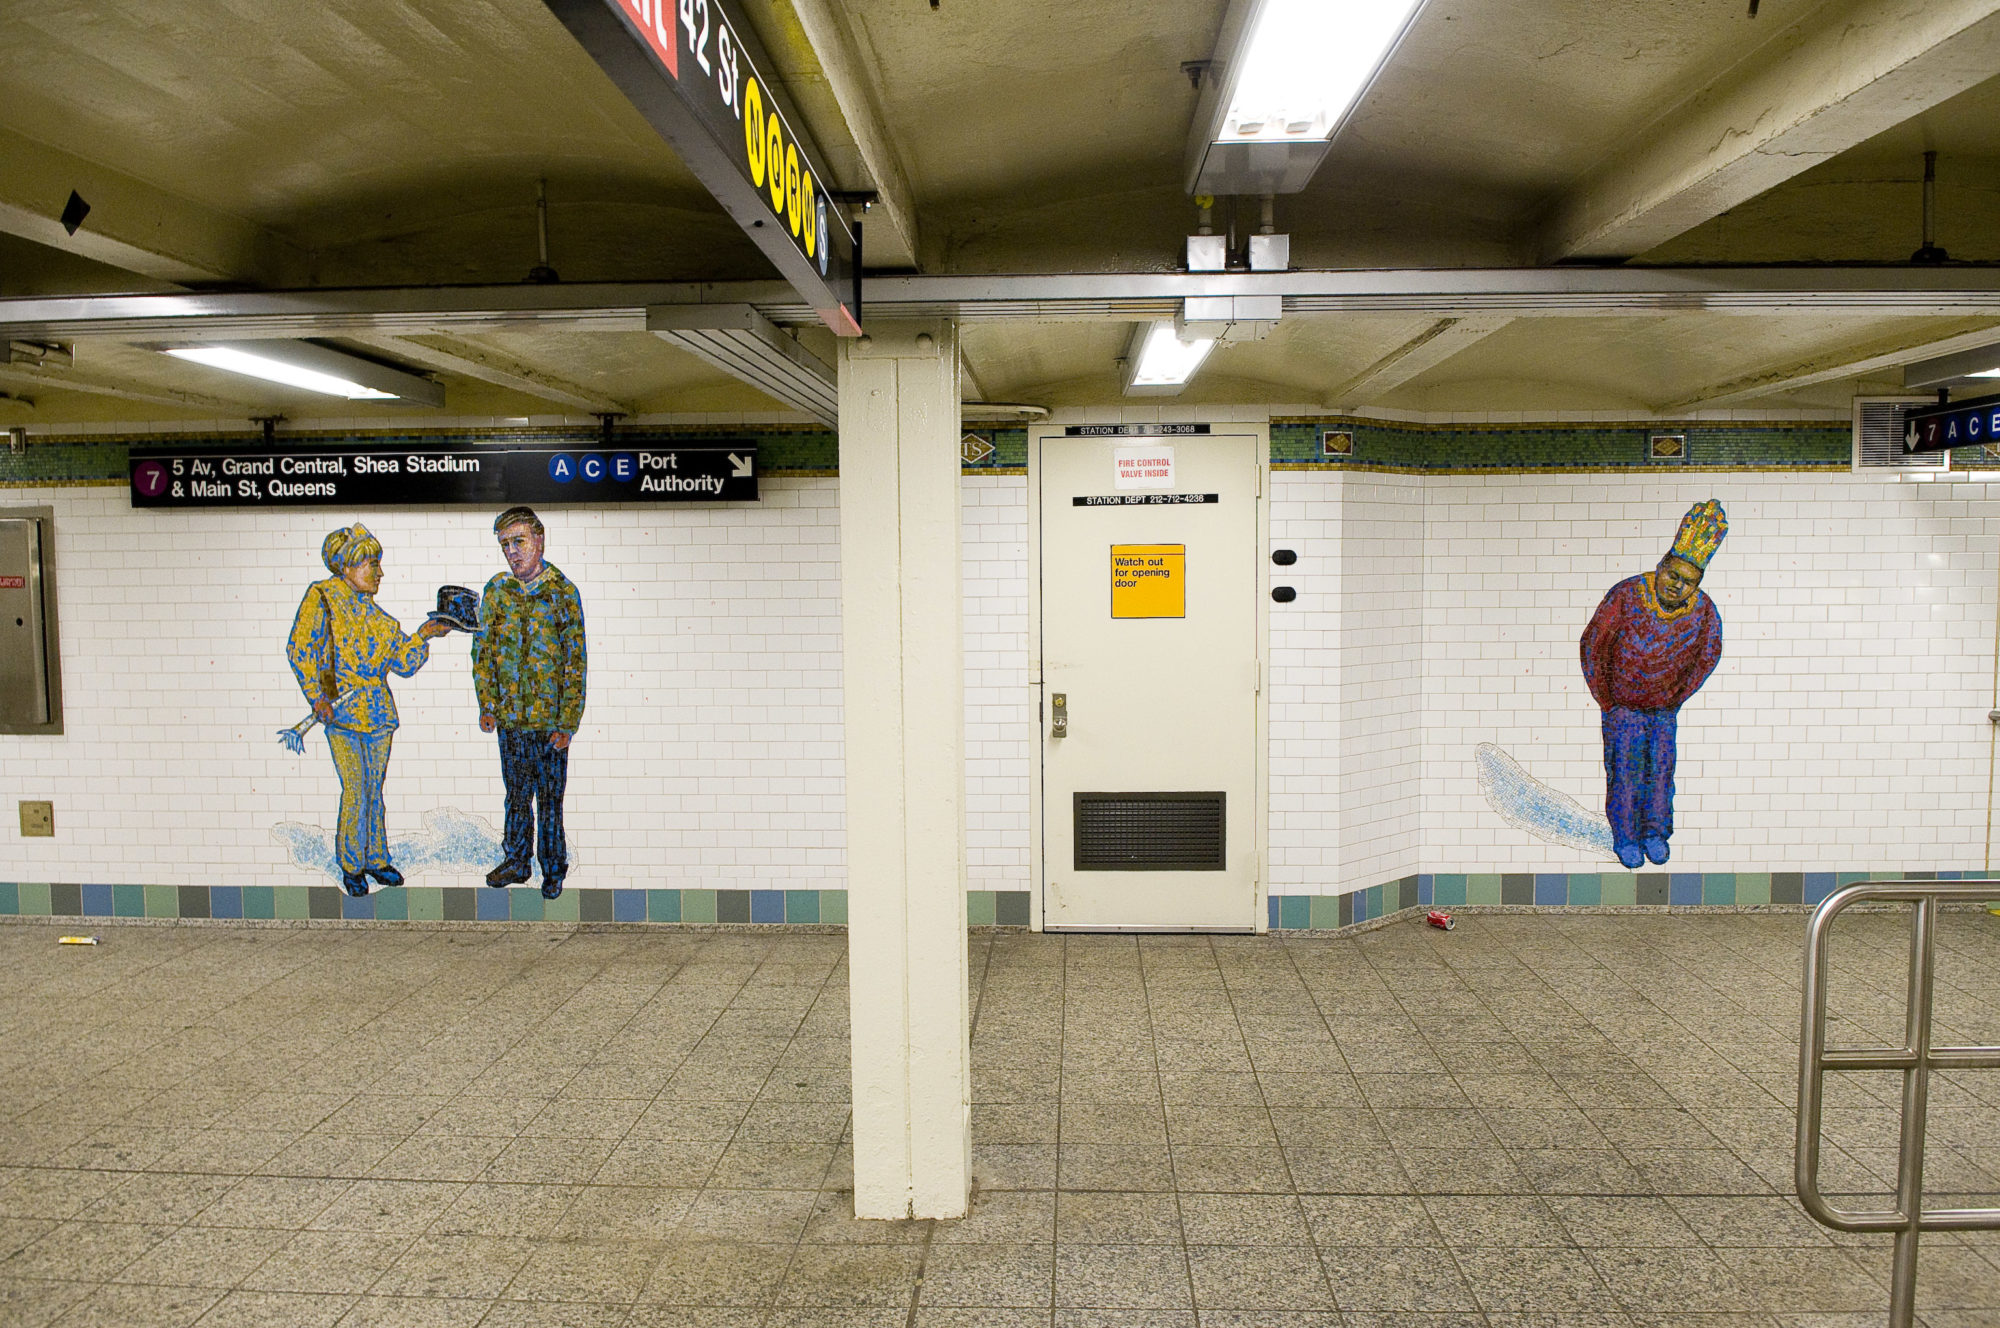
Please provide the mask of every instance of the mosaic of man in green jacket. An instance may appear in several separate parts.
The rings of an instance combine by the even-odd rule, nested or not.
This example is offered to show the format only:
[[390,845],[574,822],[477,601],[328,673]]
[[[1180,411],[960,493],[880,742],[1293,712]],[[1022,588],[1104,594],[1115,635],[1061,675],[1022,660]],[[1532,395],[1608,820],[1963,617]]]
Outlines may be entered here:
[[531,508],[516,505],[500,513],[493,526],[509,572],[495,575],[485,586],[479,610],[481,629],[473,643],[472,662],[483,732],[498,732],[506,801],[502,862],[485,877],[488,886],[503,887],[530,879],[532,860],[539,855],[544,898],[559,897],[569,865],[562,818],[568,751],[580,724],[585,702],[586,662],[584,615],[575,585],[557,568],[544,562],[545,527]]

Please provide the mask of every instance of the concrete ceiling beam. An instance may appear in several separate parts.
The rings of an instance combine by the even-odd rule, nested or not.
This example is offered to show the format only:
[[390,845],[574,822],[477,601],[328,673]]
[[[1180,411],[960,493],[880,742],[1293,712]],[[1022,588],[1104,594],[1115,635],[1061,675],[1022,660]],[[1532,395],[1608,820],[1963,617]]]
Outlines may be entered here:
[[420,340],[414,337],[363,333],[347,338],[400,359],[411,361],[433,371],[456,374],[592,414],[634,414],[630,405],[462,338],[434,334]]
[[1543,262],[1582,258],[1619,259],[1641,254],[1988,79],[2000,68],[2000,0],[1855,0],[1814,11],[1718,80],[1695,94],[1583,179],[1551,212],[1536,245]]
[[[0,129],[0,225],[0,231],[160,282],[195,285],[219,282],[277,285],[299,280],[303,270],[302,256],[294,247],[264,228],[8,130]],[[74,236],[67,233],[60,220],[72,190],[90,206],[88,214]]]
[[1782,368],[1732,380],[1664,407],[1664,412],[1695,408],[1720,408],[1749,402],[1781,393],[1826,383],[1865,377],[1925,360],[1993,346],[2000,337],[2000,325],[1890,350],[1856,354],[1852,349],[1832,352]]
[[864,220],[864,265],[880,268],[911,268],[918,265],[919,237],[916,209],[908,177],[873,90],[879,80],[858,50],[854,31],[839,0],[781,0],[756,13],[770,22],[758,25],[781,81],[796,102],[843,188],[872,188],[879,198]]
[[0,383],[31,387],[39,393],[67,391],[179,408],[197,409],[216,415],[249,417],[257,408],[253,403],[167,388],[135,385],[79,376],[67,371],[41,371],[21,366],[0,366]]
[[1435,367],[1514,321],[1511,316],[1445,318],[1383,357],[1328,396],[1328,400],[1348,404],[1368,404]]

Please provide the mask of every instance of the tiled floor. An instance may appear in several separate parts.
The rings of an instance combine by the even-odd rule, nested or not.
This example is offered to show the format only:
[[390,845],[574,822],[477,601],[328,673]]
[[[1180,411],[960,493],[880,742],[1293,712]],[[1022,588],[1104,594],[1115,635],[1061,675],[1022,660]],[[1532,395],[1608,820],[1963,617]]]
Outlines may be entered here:
[[[843,939],[835,935],[107,926],[102,948],[59,948],[48,925],[0,925],[0,1324],[39,1325],[830,1325],[834,1328],[1024,1328],[1036,1326],[1364,1328],[1879,1325],[1886,1315],[1886,1239],[1828,1237],[1789,1200],[1800,916],[1468,916],[1452,934],[1402,924],[1355,939],[974,936],[976,1212],[963,1222],[868,1224],[850,1218]],[[1940,1040],[2000,1042],[2000,918],[1955,913],[1941,923]],[[1938,1189],[2000,1191],[2000,1075],[1938,1084],[1930,1165]],[[1930,1237],[1922,1301],[1932,1328],[2000,1324],[2000,1234]],[[1901,937],[1886,918],[1847,920],[1837,995],[1841,1040],[1894,1033]],[[1894,1082],[1840,1077],[1827,1123],[1830,1181],[1882,1187],[1894,1143]]]

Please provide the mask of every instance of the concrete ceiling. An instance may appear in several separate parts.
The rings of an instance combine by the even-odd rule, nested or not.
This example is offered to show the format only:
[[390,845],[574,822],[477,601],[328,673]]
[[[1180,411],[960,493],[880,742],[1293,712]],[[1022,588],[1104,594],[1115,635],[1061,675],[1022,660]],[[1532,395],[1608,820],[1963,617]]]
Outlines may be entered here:
[[[42,0],[0,10],[0,325],[29,298],[179,291],[313,291],[518,284],[538,260],[535,185],[547,180],[551,264],[567,284],[770,281],[768,264],[540,0],[358,0],[248,9],[237,0],[180,0],[168,7]],[[1919,243],[1922,153],[1938,153],[1937,240],[1958,264],[2000,262],[2000,0],[1764,0],[1755,19],[1741,0],[1432,0],[1307,190],[1275,205],[1298,269],[1510,269],[1566,262],[1703,265],[1904,263]],[[1180,66],[1212,55],[1230,0],[1084,5],[1046,0],[741,0],[747,19],[840,187],[880,193],[868,222],[870,269],[931,274],[1174,273],[1196,216],[1180,185],[1196,91]],[[2000,336],[2000,317],[1912,307],[1879,312],[1728,314],[1694,308],[1640,317],[1288,312],[1268,339],[1218,351],[1183,400],[1410,411],[1691,410],[1710,406],[1838,411],[1855,391],[1894,389],[1901,363]],[[452,416],[763,411],[781,406],[672,343],[632,327],[449,328],[418,323],[363,334],[353,347],[436,374]],[[55,358],[0,367],[0,423],[367,415],[374,408],[253,384],[85,328]],[[968,324],[962,344],[984,398],[1064,405],[1115,404],[1129,318],[1057,321],[1025,308],[1017,319]],[[73,238],[55,222],[73,189],[93,208]]]

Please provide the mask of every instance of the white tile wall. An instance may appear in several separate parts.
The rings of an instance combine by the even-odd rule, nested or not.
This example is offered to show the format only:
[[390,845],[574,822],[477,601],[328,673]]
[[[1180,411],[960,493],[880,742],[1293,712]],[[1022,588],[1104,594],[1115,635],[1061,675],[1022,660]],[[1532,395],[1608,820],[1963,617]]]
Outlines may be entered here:
[[[1272,579],[1301,593],[1271,613],[1270,878],[1277,893],[1341,893],[1416,871],[1590,871],[1610,866],[1511,829],[1486,807],[1473,774],[1472,747],[1488,740],[1589,807],[1603,796],[1597,716],[1576,666],[1576,638],[1606,588],[1656,562],[1689,504],[1713,496],[1728,508],[1732,529],[1705,582],[1724,616],[1725,654],[1719,672],[1683,711],[1674,867],[1690,870],[1969,869],[1984,862],[2000,495],[1979,484],[1898,484],[1871,477],[1738,475],[1420,477],[1282,472],[1271,477],[1271,542],[1301,555]],[[757,507],[598,508],[550,513],[550,557],[580,584],[590,624],[591,700],[572,766],[568,817],[579,885],[807,888],[843,885],[837,480],[773,479]],[[321,534],[350,513],[134,513],[118,488],[8,490],[4,503],[57,508],[67,732],[62,737],[0,737],[0,808],[19,798],[54,798],[59,836],[51,842],[0,834],[0,879],[170,883],[301,883],[270,831],[281,820],[332,825],[337,785],[322,746],[294,758],[272,736],[304,711],[281,650],[300,593],[317,576]],[[1036,727],[1026,650],[1027,486],[1020,476],[978,476],[964,482],[969,884],[976,889],[1031,889],[1028,832]],[[415,830],[424,812],[449,806],[498,822],[502,795],[492,741],[477,732],[463,638],[446,638],[422,673],[395,684],[404,719],[386,793],[392,834]],[[444,580],[477,586],[499,565],[483,513],[402,508],[365,516],[387,546],[384,606],[413,627]]]
[[1427,524],[1424,606],[1428,674],[1423,758],[1427,871],[1617,870],[1508,828],[1484,805],[1472,767],[1473,745],[1495,741],[1538,777],[1594,808],[1604,796],[1598,712],[1581,680],[1576,641],[1606,589],[1658,561],[1690,504],[1713,496],[1728,510],[1731,531],[1703,581],[1723,617],[1724,654],[1716,673],[1680,713],[1672,868],[1709,871],[1979,869],[1985,860],[2000,503],[1983,484],[1911,485],[1870,477],[1695,474],[1679,477],[1440,477],[1425,480]]
[[967,722],[966,745],[968,889],[1028,890],[1034,881],[1029,856],[1029,826],[1038,730],[1028,655],[1028,514],[1025,476],[968,476],[963,482],[963,557]]
[[[589,705],[571,759],[566,815],[577,885],[810,888],[843,885],[837,492],[832,479],[766,479],[759,505],[596,508],[548,512],[550,559],[578,583],[589,627]],[[302,757],[283,751],[273,735],[305,712],[282,650],[301,593],[320,576],[319,541],[350,512],[166,513],[131,510],[121,489],[9,490],[6,502],[56,507],[66,727],[63,737],[0,737],[0,807],[22,797],[54,798],[59,835],[52,841],[0,837],[0,879],[162,883],[307,883],[270,834],[279,821],[333,826],[338,784],[317,734]],[[450,806],[500,824],[502,791],[493,739],[478,732],[465,639],[454,635],[433,644],[431,663],[393,686],[402,716],[385,794],[391,836],[416,830],[424,812]],[[383,607],[413,629],[444,581],[479,587],[500,566],[487,514],[462,508],[369,511],[362,519],[385,543]],[[429,879],[425,884],[475,884],[472,875]]]

